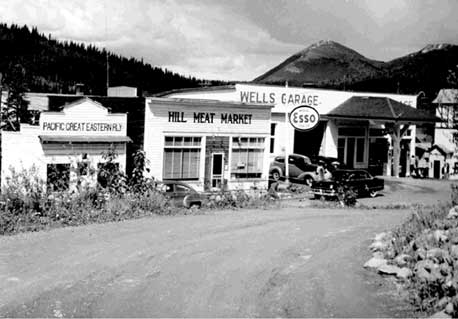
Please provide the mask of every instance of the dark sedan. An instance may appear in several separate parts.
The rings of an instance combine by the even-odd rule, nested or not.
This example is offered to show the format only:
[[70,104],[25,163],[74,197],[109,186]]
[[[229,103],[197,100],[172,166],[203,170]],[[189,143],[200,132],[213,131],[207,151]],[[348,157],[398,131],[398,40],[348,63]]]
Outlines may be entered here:
[[343,187],[353,190],[358,196],[363,196],[368,195],[371,197],[376,197],[379,191],[384,190],[384,180],[382,179],[371,176],[366,170],[337,170],[333,172],[333,176],[330,180],[319,181],[312,184],[311,190],[315,197],[315,198],[328,197],[337,197],[339,194],[339,189]]
[[204,199],[202,195],[195,190],[189,185],[183,182],[179,181],[170,180],[168,181],[158,182],[156,188],[164,194],[171,202],[174,206],[179,207],[184,207],[188,208],[195,207],[201,207]]

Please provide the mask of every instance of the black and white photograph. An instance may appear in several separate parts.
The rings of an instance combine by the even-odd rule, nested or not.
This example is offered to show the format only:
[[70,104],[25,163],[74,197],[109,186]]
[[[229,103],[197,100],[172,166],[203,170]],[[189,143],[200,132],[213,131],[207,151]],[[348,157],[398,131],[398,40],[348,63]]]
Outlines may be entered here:
[[458,0],[0,0],[0,318],[458,318]]

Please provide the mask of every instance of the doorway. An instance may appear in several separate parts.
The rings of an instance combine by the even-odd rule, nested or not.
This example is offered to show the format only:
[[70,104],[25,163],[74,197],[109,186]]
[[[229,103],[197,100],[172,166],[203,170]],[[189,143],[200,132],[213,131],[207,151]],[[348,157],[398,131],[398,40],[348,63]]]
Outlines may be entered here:
[[217,188],[221,189],[222,187],[223,174],[224,158],[224,153],[212,153],[212,158],[211,179],[211,187],[213,188]]
[[433,165],[433,173],[434,178],[439,179],[440,179],[440,174],[441,168],[440,170],[441,164],[440,160],[434,160]]

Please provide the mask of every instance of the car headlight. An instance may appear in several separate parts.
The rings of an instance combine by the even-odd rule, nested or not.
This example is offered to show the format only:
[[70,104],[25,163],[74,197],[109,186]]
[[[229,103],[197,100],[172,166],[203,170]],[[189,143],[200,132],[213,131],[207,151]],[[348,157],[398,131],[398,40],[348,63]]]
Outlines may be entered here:
[[331,190],[334,189],[334,185],[330,185],[330,188]]

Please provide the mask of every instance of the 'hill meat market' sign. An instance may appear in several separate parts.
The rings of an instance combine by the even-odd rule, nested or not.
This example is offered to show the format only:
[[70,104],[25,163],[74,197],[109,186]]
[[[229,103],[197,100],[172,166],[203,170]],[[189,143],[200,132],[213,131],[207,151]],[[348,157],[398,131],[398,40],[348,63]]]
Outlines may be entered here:
[[216,117],[216,113],[210,112],[193,112],[192,115],[185,114],[185,112],[169,111],[168,114],[168,122],[183,123],[187,123],[188,121],[191,123],[206,123],[211,124],[215,123],[226,124],[244,124],[248,125],[252,123],[252,114],[246,113],[221,113]]

